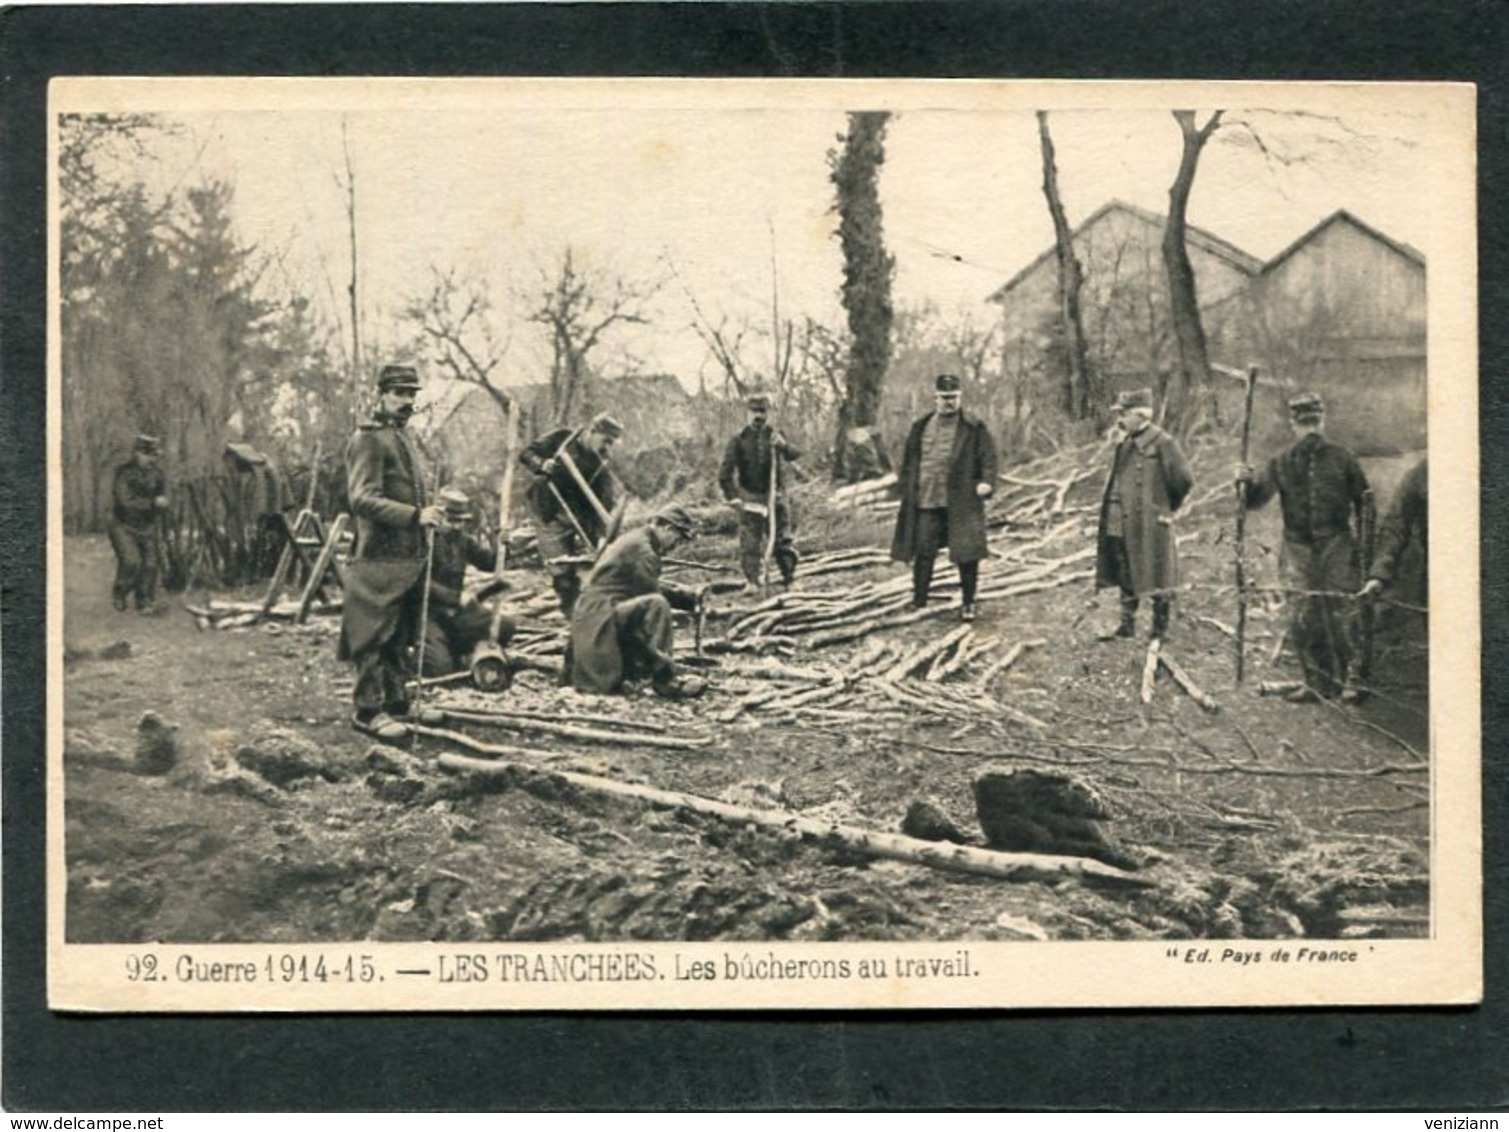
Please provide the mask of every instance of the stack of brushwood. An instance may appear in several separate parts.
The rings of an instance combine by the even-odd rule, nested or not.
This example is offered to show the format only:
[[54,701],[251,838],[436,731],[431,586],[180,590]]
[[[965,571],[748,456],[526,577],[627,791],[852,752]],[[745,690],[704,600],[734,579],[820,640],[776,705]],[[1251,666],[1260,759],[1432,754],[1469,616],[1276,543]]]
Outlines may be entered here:
[[963,625],[946,634],[909,647],[897,641],[870,640],[839,663],[803,666],[773,659],[732,661],[720,686],[732,701],[712,717],[725,724],[748,714],[777,719],[860,726],[888,725],[908,719],[929,718],[955,726],[965,722],[994,723],[1007,719],[1038,729],[1046,724],[995,696],[992,683],[1029,649],[1045,644],[1043,640],[1020,641],[1003,650],[999,638],[977,635],[972,626]]

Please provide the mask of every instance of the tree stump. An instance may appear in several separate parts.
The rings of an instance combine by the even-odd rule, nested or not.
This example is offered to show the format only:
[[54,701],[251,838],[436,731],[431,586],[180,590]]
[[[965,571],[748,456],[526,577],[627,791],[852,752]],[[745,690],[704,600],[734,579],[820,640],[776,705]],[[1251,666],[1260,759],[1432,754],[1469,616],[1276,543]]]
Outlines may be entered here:
[[986,768],[976,775],[973,785],[977,816],[988,847],[1002,850],[1088,857],[1122,869],[1138,868],[1138,859],[1108,836],[1102,824],[1114,815],[1092,785],[1077,777],[1028,769]]

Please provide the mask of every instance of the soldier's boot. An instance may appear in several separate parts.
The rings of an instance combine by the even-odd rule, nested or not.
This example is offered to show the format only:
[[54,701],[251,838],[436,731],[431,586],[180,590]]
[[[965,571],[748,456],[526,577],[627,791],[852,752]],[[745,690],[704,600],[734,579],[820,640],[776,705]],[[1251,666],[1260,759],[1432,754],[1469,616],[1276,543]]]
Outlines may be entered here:
[[783,588],[789,590],[794,583],[795,574],[800,561],[800,555],[794,546],[788,546],[782,555],[778,556],[778,565],[781,577],[781,584]]
[[913,562],[913,591],[912,608],[919,609],[926,605],[934,569],[934,558],[929,555],[919,555]]
[[552,577],[552,587],[557,595],[562,613],[569,620],[580,592],[580,584],[576,573],[566,573]]
[[1346,671],[1338,697],[1340,703],[1351,705],[1361,704],[1366,696],[1365,691],[1361,684],[1355,664],[1349,665]]
[[659,697],[674,700],[685,700],[699,697],[707,691],[707,682],[698,677],[678,675],[673,667],[667,666],[658,670],[652,678],[652,692]]
[[1117,627],[1113,630],[1105,631],[1099,634],[1099,639],[1103,641],[1132,638],[1135,634],[1135,619],[1139,604],[1138,598],[1122,596],[1120,604],[1120,615]]
[[1154,597],[1153,606],[1151,637],[1160,641],[1167,640],[1170,626],[1171,606],[1171,599],[1164,597]]

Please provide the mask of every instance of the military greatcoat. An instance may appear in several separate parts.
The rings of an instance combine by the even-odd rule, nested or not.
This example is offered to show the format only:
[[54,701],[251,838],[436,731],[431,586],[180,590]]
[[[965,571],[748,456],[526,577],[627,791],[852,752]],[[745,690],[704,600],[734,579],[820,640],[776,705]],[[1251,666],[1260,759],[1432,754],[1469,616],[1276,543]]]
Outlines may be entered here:
[[357,530],[353,558],[348,567],[338,656],[343,660],[386,643],[401,626],[406,597],[419,588],[424,568],[425,538],[418,516],[428,501],[423,481],[423,463],[407,431],[380,417],[360,426],[347,446],[346,457],[348,499]]
[[[1150,423],[1137,433],[1124,438],[1117,446],[1103,492],[1098,528],[1096,588],[1118,587],[1135,596],[1173,591],[1180,583],[1174,527],[1158,520],[1173,513],[1182,505],[1192,487],[1192,479],[1180,447],[1166,431]],[[1110,540],[1113,533],[1108,529],[1114,491],[1119,501],[1124,522],[1122,529],[1130,578],[1122,578]]]
[[[609,544],[597,562],[576,605],[571,621],[572,683],[578,690],[602,693],[617,692],[637,665],[648,670],[638,675],[653,675],[671,664],[670,608],[695,609],[696,591],[661,582],[661,548],[653,525],[630,531]],[[636,616],[624,616],[632,609]]]
[[[994,443],[983,420],[961,411],[947,472],[946,495],[948,550],[954,564],[975,562],[987,557],[985,502],[977,493],[977,484],[983,482],[995,486],[997,475],[997,457]],[[929,413],[914,423],[906,441],[898,483],[901,503],[891,551],[892,560],[911,563],[918,555],[918,506],[924,430],[936,414]]]

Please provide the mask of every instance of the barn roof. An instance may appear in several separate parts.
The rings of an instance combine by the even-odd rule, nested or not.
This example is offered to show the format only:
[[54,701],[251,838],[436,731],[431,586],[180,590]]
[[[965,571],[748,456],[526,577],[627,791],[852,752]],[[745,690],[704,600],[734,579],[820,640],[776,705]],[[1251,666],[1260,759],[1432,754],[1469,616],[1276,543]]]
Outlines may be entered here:
[[[1262,261],[1233,244],[1199,227],[1186,224],[1186,242],[1250,275],[1256,275],[1263,266]],[[1113,213],[1123,213],[1161,231],[1167,219],[1162,215],[1114,198],[1099,207],[1073,230],[1072,235],[1077,236],[1091,228]],[[988,297],[988,301],[999,302],[1024,279],[1056,255],[1056,247],[1050,246]]]
[[1367,224],[1347,210],[1340,209],[1323,219],[1271,259],[1262,269],[1263,274],[1270,273],[1327,229],[1339,223],[1347,223],[1423,269],[1426,263],[1424,255],[1408,244],[1394,239]]

